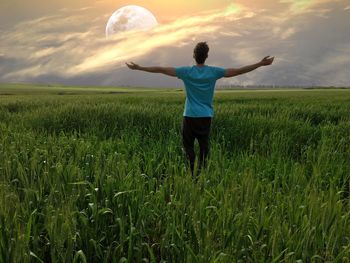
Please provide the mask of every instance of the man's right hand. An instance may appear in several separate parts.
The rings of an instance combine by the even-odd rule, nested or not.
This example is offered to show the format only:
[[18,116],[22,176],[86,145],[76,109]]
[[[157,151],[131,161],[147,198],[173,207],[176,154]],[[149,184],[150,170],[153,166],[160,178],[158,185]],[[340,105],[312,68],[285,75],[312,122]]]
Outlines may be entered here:
[[262,66],[267,66],[272,64],[274,60],[274,57],[267,56],[263,58],[260,63],[261,63]]
[[139,70],[141,67],[139,65],[132,62],[129,63],[131,64],[125,63],[130,69],[135,70]]

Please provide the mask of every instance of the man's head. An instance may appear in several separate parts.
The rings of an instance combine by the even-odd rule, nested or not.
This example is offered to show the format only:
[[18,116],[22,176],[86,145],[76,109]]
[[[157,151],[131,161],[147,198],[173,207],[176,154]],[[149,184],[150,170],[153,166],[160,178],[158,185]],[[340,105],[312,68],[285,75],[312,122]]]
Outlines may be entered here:
[[204,64],[204,63],[208,56],[209,48],[206,42],[199,42],[194,49],[194,54],[193,56],[197,63],[198,64]]

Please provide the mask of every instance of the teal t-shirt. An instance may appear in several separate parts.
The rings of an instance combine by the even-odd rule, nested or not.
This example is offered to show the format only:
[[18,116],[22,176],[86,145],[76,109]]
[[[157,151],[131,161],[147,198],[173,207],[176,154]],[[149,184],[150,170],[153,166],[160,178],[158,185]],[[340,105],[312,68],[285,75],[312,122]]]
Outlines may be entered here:
[[213,98],[216,81],[224,76],[225,72],[224,68],[208,66],[207,64],[202,67],[195,66],[189,67],[175,67],[176,75],[179,79],[183,80],[185,86],[186,92],[186,98],[185,107],[184,111],[183,116],[194,117],[213,117],[214,112],[213,107]]

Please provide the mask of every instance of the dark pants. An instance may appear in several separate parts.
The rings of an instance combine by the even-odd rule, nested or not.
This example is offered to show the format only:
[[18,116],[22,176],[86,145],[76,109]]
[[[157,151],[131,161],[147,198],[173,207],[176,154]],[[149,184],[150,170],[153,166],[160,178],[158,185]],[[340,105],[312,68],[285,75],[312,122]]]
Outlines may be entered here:
[[186,117],[186,115],[183,119],[182,128],[182,140],[186,156],[189,161],[192,174],[193,176],[196,155],[194,149],[194,142],[197,138],[199,145],[200,149],[199,160],[199,164],[198,171],[200,172],[201,168],[205,166],[207,157],[209,153],[209,139],[211,123],[211,117]]

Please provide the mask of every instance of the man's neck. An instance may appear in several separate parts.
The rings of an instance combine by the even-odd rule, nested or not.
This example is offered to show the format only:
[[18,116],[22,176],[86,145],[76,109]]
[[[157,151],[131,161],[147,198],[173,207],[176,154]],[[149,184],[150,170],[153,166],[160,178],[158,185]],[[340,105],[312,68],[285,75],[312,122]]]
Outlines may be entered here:
[[197,67],[204,67],[206,65],[204,64],[196,64]]

